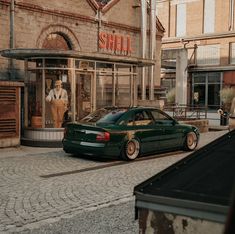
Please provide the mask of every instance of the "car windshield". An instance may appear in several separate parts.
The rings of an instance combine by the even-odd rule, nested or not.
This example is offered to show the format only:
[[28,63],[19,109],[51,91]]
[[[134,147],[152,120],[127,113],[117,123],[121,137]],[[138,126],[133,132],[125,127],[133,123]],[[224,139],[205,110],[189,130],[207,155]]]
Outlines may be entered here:
[[102,108],[90,114],[82,119],[81,122],[96,122],[97,124],[101,123],[102,124],[112,124],[116,123],[116,121],[128,110],[124,109],[108,109]]

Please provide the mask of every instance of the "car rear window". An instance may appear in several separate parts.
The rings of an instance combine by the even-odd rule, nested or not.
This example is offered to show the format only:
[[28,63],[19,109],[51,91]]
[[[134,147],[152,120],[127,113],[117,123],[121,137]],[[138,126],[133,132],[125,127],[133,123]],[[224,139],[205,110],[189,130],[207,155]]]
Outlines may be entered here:
[[97,124],[102,123],[113,124],[117,122],[126,111],[127,110],[114,110],[110,112],[101,118],[97,121]]
[[82,122],[91,122],[112,124],[116,122],[127,110],[125,109],[107,109],[104,108],[97,110],[94,112],[85,117],[80,121]]

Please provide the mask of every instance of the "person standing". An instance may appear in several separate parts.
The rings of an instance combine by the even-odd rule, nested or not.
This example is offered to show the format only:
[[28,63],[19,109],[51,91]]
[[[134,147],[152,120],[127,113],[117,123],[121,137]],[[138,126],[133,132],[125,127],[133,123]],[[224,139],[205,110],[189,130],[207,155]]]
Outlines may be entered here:
[[68,95],[66,90],[62,88],[62,81],[60,80],[56,80],[55,84],[55,88],[50,90],[50,91],[46,99],[47,102],[51,103],[51,110],[53,121],[54,127],[57,128],[61,128],[62,126],[64,114],[67,109],[68,101]]

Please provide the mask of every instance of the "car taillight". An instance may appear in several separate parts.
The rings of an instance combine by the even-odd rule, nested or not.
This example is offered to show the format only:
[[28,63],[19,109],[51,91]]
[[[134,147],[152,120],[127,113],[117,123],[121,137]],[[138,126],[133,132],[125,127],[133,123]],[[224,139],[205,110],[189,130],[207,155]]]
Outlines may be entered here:
[[99,132],[101,133],[97,134],[96,139],[98,141],[109,141],[110,139],[110,133],[108,132]]

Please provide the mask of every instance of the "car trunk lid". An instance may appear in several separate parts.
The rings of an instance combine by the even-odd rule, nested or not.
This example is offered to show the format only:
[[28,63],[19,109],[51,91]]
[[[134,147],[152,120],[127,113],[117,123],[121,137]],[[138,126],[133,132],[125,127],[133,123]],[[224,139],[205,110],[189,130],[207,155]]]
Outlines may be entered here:
[[65,135],[66,138],[81,141],[93,142],[102,141],[106,141],[108,140],[108,136],[106,132],[107,132],[104,128],[97,126],[93,123],[79,124],[81,123],[71,123],[67,125],[67,127]]

